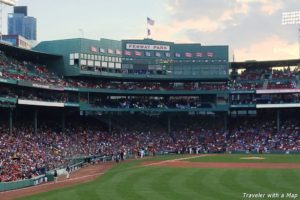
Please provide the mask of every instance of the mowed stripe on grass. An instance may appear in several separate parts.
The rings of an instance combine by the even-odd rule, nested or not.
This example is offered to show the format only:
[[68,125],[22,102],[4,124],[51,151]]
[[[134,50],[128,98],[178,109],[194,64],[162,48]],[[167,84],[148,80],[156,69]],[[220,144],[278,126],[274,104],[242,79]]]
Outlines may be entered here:
[[273,192],[284,193],[299,193],[300,178],[300,174],[299,170],[290,169],[286,170],[272,169],[208,169],[186,168],[164,168],[156,166],[140,167],[136,167],[142,161],[135,161],[128,163],[123,163],[113,168],[96,181],[73,187],[54,191],[25,198],[24,199],[47,199],[51,200],[55,199],[74,200],[84,199],[91,200],[95,199],[116,200],[154,200],[174,200],[200,199],[209,200],[235,200],[242,199],[243,193],[269,193]]

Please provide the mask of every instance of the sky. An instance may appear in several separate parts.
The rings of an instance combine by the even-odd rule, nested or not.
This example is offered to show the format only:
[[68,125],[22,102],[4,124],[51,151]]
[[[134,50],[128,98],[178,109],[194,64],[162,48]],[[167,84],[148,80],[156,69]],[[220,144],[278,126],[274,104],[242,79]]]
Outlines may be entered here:
[[[28,5],[28,15],[37,17],[37,36],[39,41],[82,37],[92,39],[106,38],[119,40],[124,39],[142,39],[146,37],[147,17],[155,20],[155,24],[151,29],[151,39],[180,43],[200,43],[204,45],[228,45],[230,50],[230,60],[240,61],[253,60],[264,60],[295,59],[299,58],[299,47],[298,42],[299,36],[298,25],[281,25],[282,12],[299,11],[300,7],[299,0],[78,0],[74,1],[68,0],[18,0],[17,5]],[[3,34],[7,33],[7,14],[12,12],[12,8],[4,5],[2,14]]]

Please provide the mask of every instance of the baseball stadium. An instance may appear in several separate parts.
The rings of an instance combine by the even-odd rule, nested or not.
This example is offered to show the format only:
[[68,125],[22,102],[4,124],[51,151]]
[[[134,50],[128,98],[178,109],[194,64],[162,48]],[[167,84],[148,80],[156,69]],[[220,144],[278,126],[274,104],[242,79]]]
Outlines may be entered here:
[[178,43],[148,39],[134,40],[115,40],[107,39],[95,40],[79,38],[40,42],[32,51],[0,42],[0,121],[0,200],[17,199],[31,200],[38,199],[88,199],[134,200],[151,199],[163,200],[190,199],[221,200],[250,199],[299,199],[300,187],[300,59],[284,60],[229,62],[229,47],[220,45],[212,46],[204,46],[198,43]]

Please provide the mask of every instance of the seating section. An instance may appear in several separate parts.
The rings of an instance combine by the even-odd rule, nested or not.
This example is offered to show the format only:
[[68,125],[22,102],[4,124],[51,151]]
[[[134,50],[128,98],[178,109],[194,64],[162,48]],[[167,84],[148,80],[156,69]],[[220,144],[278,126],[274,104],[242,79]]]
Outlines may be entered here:
[[[7,127],[3,125],[0,128],[0,182],[16,181],[17,180],[30,178],[45,173],[45,171],[67,164],[67,158],[90,155],[105,155],[110,156],[118,154],[120,152],[127,154],[135,155],[141,149],[153,152],[183,153],[196,152],[207,152],[212,153],[238,151],[267,152],[271,150],[293,151],[300,150],[300,135],[299,131],[300,125],[299,121],[294,121],[286,120],[282,126],[281,132],[277,132],[275,123],[271,121],[262,121],[240,120],[229,132],[225,131],[214,124],[215,128],[208,128],[206,123],[200,124],[195,121],[186,123],[184,129],[179,126],[174,126],[174,130],[169,135],[157,125],[159,119],[154,118],[150,121],[157,122],[147,126],[146,123],[138,123],[136,130],[124,128],[116,130],[111,134],[100,129],[99,126],[91,123],[87,126],[81,126],[80,123],[73,123],[73,126],[67,128],[64,134],[56,130],[54,126],[42,125],[38,130],[38,134],[33,134],[33,128],[28,124],[21,123],[16,125],[11,136]],[[146,131],[147,127],[151,130]]]

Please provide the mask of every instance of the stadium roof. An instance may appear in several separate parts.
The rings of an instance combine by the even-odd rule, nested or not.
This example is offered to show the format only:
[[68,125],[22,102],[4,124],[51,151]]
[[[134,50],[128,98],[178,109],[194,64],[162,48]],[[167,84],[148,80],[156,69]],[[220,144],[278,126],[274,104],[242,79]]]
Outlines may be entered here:
[[39,63],[43,63],[46,62],[51,59],[58,59],[62,57],[62,55],[54,54],[50,54],[32,50],[16,47],[6,43],[2,41],[0,41],[0,51],[6,52],[5,53],[9,56],[11,56],[17,59],[31,61]]
[[292,66],[296,66],[300,64],[300,59],[293,59],[289,60],[282,60],[264,61],[258,61],[254,60],[242,62],[230,62],[231,68],[235,69],[244,68],[258,68],[275,67],[283,67]]

